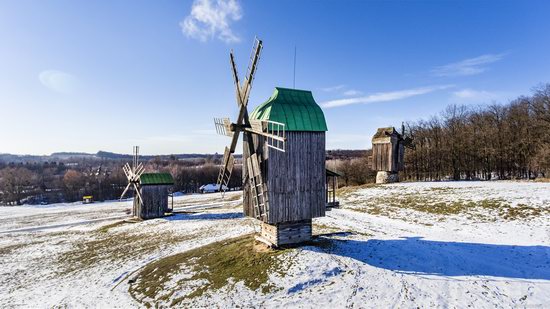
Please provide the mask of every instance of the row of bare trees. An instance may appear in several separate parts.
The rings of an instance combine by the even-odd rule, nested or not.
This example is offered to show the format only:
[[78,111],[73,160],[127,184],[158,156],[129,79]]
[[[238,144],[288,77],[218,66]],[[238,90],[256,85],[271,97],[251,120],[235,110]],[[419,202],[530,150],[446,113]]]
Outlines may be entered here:
[[[82,200],[83,195],[92,195],[95,200],[110,200],[119,198],[127,182],[121,167],[124,162],[119,160],[103,160],[99,162],[92,160],[82,160],[68,164],[43,162],[44,163],[8,164],[0,163],[0,204],[17,205],[24,203],[36,204],[41,203],[72,202]],[[153,159],[145,164],[147,172],[169,172],[174,178],[174,190],[189,193],[199,192],[199,188],[203,185],[217,182],[219,170],[219,159],[205,160],[179,160],[172,158],[167,160]],[[240,188],[242,184],[241,165],[237,164],[234,169],[229,186],[231,188]]]
[[546,175],[550,170],[550,84],[536,88],[532,96],[522,96],[504,105],[495,103],[487,106],[472,107],[451,105],[441,114],[430,119],[408,124],[410,132],[414,138],[416,149],[406,151],[404,177],[411,180],[474,179],[491,179],[532,178]]
[[43,202],[50,203],[81,200],[83,195],[93,195],[97,200],[114,199],[119,194],[126,184],[126,178],[116,162],[107,163],[101,162],[102,168],[98,167],[97,162],[90,162],[82,161],[71,165],[54,162],[31,163],[25,164],[11,164],[0,166],[0,204],[15,205],[26,203],[34,204]]
[[[110,200],[119,198],[127,182],[121,167],[124,162],[119,160],[104,160],[100,162],[92,160],[81,160],[70,164],[42,162],[44,163],[8,164],[0,163],[0,205],[18,205],[24,203],[36,204],[41,203],[72,202],[82,200],[83,195],[92,195],[95,200]],[[174,178],[175,183],[174,190],[189,193],[199,192],[199,188],[205,184],[216,183],[219,170],[219,159],[207,160],[202,159],[194,161],[190,160],[177,160],[173,158],[168,160],[153,159],[146,163],[146,171],[151,172],[169,172]],[[241,166],[237,164],[233,171],[233,175],[229,184],[229,188],[240,188],[242,184]]]

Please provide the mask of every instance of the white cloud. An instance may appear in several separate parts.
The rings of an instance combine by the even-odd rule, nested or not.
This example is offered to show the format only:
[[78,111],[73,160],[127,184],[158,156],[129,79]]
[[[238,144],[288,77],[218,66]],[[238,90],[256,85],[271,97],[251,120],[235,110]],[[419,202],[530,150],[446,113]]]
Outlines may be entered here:
[[495,101],[503,98],[506,94],[499,92],[494,92],[482,90],[477,90],[466,88],[468,89],[463,89],[452,93],[453,97],[458,100],[463,101],[482,102],[486,102]]
[[61,71],[53,70],[47,70],[40,72],[38,77],[41,83],[48,88],[53,91],[60,93],[66,94],[70,94],[75,92],[77,87],[77,79],[73,75]]
[[342,90],[347,87],[343,84],[340,85],[332,86],[331,87],[321,88],[322,91],[327,92],[333,92]]
[[463,76],[474,75],[482,73],[487,70],[487,65],[499,61],[504,58],[505,54],[487,54],[472,58],[463,60],[458,62],[452,63],[445,65],[436,67],[432,70],[432,74],[436,76],[444,77],[455,76]]
[[354,96],[361,95],[362,93],[362,92],[357,90],[351,89],[349,90],[347,90],[343,92],[343,95],[348,96]]
[[195,0],[192,5],[191,12],[180,24],[183,33],[187,36],[204,42],[211,39],[217,38],[224,42],[228,43],[239,42],[240,38],[235,34],[231,28],[231,23],[242,19],[242,10],[240,4],[235,0]]
[[349,105],[354,104],[366,104],[399,100],[407,98],[430,93],[435,91],[440,90],[446,89],[452,87],[452,85],[440,85],[438,86],[433,86],[409,89],[402,90],[389,92],[381,92],[366,96],[360,97],[341,99],[333,100],[322,103],[321,106],[325,108],[329,108]]

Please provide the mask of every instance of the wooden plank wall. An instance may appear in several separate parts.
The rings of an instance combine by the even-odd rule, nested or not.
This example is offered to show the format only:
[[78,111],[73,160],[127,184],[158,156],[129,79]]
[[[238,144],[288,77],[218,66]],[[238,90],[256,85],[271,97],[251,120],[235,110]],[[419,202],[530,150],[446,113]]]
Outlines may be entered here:
[[305,220],[325,215],[325,188],[326,184],[325,161],[325,132],[287,132],[286,152],[270,151],[267,161],[268,171],[268,177],[267,181],[269,193],[269,224]]
[[140,208],[138,212],[140,219],[149,219],[163,217],[168,209],[168,195],[170,186],[166,185],[151,185],[147,186],[141,186],[141,194],[144,202],[140,203]]
[[373,141],[372,150],[373,148],[372,161],[372,166],[375,171],[381,171],[396,172],[404,170],[404,148],[402,144],[398,142],[397,136],[392,136],[386,140],[388,141]]
[[261,236],[270,243],[276,246],[295,244],[311,240],[312,236],[312,219],[300,221],[281,223],[274,225],[263,223],[261,225]]
[[373,166],[374,170],[379,171],[391,171],[392,165],[392,143],[378,143],[373,145]]
[[[263,138],[256,136],[252,136],[257,152],[262,158],[261,167],[264,180],[267,184],[269,193],[269,215],[266,223],[274,224],[278,223],[305,220],[325,215],[325,187],[326,183],[325,172],[325,132],[287,132],[286,152],[280,152],[273,149],[267,149],[263,142]],[[254,217],[254,211],[247,181],[245,180],[243,208],[245,215]],[[248,137],[245,137],[243,145],[243,161],[249,156]],[[243,177],[247,177],[247,171],[243,164]]]

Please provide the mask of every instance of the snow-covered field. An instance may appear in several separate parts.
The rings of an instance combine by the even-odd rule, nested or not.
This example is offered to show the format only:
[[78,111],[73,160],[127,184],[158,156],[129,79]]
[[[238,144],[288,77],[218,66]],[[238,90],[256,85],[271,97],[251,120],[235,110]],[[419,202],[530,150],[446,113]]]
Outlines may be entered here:
[[[201,260],[195,255],[191,259],[182,254],[199,250],[215,242],[232,239],[259,230],[256,221],[242,216],[240,192],[228,193],[223,201],[218,194],[175,197],[176,214],[170,217],[135,223],[125,222],[131,201],[98,203],[89,205],[73,204],[33,207],[0,207],[0,308],[28,307],[33,308],[74,307],[125,308],[145,305],[219,307],[367,307],[374,308],[399,307],[550,308],[550,183],[511,182],[463,182],[411,183],[345,188],[340,193],[341,208],[328,211],[326,217],[314,220],[315,240],[303,246],[278,252],[265,280],[258,289],[252,289],[243,281],[228,279],[222,286],[208,285],[208,277],[194,278],[196,268],[184,267]],[[252,264],[266,252],[259,252],[251,257]],[[226,267],[239,266],[239,258]],[[155,283],[140,290],[145,281]],[[225,265],[210,263],[213,270]],[[208,287],[196,294],[197,286]]]

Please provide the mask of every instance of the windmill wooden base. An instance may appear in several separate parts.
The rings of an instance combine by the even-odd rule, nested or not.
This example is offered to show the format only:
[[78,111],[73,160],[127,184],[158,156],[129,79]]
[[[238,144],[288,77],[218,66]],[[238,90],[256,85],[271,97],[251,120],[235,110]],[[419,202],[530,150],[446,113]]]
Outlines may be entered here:
[[378,170],[376,178],[376,182],[377,184],[381,184],[394,183],[399,182],[399,176],[397,172],[379,171]]
[[312,236],[312,219],[299,221],[280,223],[272,225],[272,224],[261,223],[261,230],[260,234],[255,238],[271,247],[277,247],[287,245],[292,245],[302,243],[311,240]]

